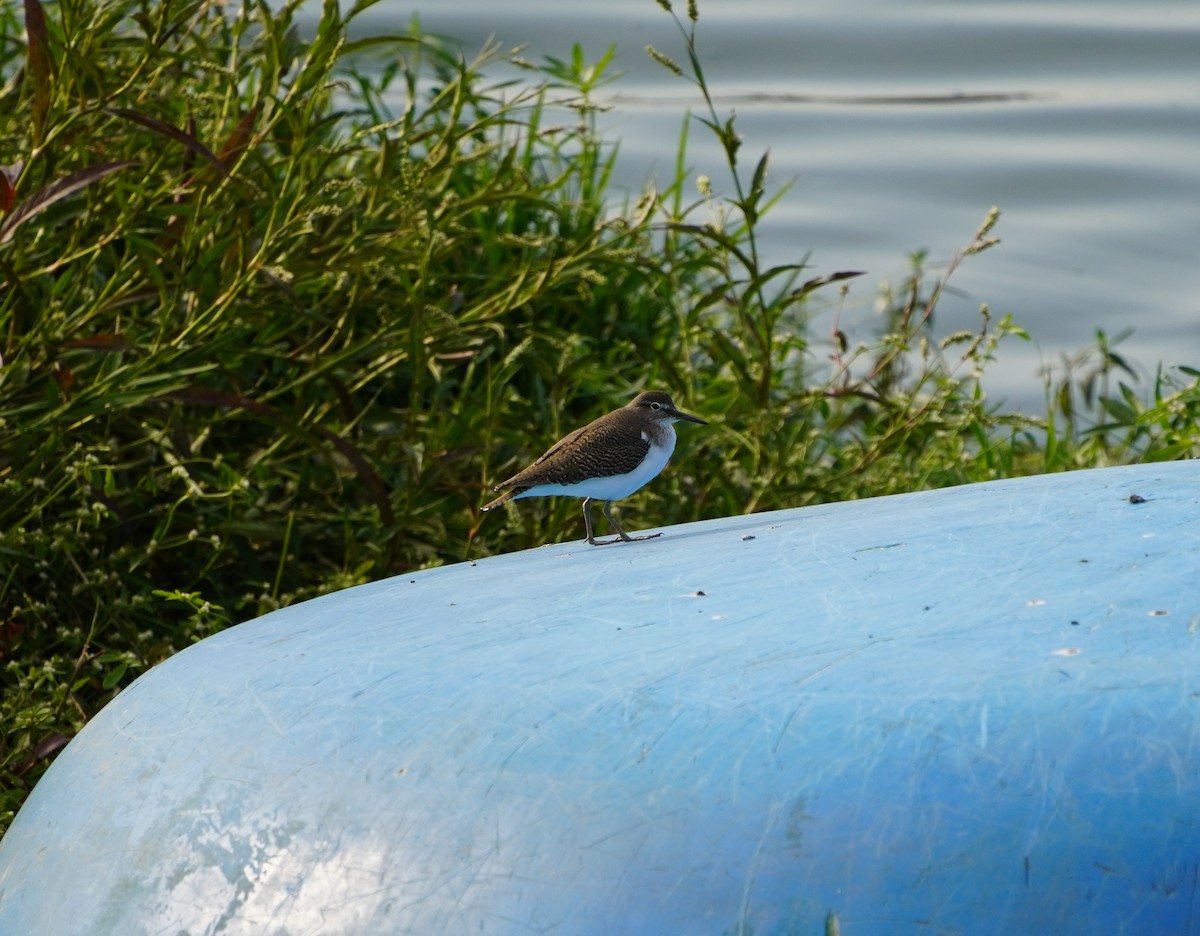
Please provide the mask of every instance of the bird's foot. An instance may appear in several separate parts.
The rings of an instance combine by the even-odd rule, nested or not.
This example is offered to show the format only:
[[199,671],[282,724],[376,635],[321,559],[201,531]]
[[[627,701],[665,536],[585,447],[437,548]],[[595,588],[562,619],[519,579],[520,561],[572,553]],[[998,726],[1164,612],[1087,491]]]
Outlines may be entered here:
[[610,545],[621,541],[620,537],[614,537],[610,539],[602,540],[595,539],[594,537],[589,537],[587,541],[590,545],[597,546],[601,546]]
[[620,542],[630,542],[653,539],[661,536],[662,533],[651,534],[635,536],[630,536],[626,534],[622,534],[606,540],[598,540],[593,537],[586,541],[593,546],[598,546],[611,545]]

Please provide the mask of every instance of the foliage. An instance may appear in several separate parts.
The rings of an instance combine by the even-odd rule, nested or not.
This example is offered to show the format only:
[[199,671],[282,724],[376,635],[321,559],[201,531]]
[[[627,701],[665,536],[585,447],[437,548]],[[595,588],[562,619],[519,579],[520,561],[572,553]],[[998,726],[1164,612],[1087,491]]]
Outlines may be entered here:
[[301,38],[297,0],[275,10],[252,0],[235,9],[207,1],[66,0],[0,8],[0,265],[0,721],[0,824],[10,818],[53,752],[139,672],[219,628],[314,595],[411,569],[578,534],[578,503],[547,501],[504,517],[479,513],[488,482],[508,476],[559,435],[647,386],[667,389],[715,425],[684,436],[685,455],[639,499],[639,526],[1111,462],[1196,455],[1200,400],[1198,372],[1158,373],[1151,404],[1115,379],[1130,368],[1101,338],[1098,357],[1069,362],[1043,419],[1003,413],[986,399],[979,380],[1001,343],[1024,332],[981,311],[979,330],[936,338],[931,315],[957,263],[994,245],[995,211],[940,279],[931,281],[918,254],[910,280],[885,294],[880,338],[854,347],[837,331],[827,364],[814,354],[807,325],[814,303],[841,303],[855,272],[808,273],[803,262],[763,268],[757,223],[784,191],[769,192],[766,156],[745,174],[734,121],[717,114],[695,48],[696,5],[679,25],[691,71],[654,49],[650,54],[695,85],[704,104],[699,122],[723,144],[733,195],[723,200],[707,178],[689,196],[685,129],[672,186],[615,210],[607,186],[616,152],[596,131],[597,91],[611,81],[611,57],[549,59],[531,84],[489,81],[495,48],[470,61],[420,33],[352,40],[348,27],[369,3],[342,12],[327,0],[309,37]]

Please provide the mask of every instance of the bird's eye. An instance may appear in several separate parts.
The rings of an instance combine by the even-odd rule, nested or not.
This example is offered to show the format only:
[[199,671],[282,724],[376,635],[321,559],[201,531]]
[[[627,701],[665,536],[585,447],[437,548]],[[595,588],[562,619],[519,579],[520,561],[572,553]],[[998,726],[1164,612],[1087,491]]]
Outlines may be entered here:
[[650,404],[652,409],[657,410],[661,409],[661,405],[656,402],[653,402]]

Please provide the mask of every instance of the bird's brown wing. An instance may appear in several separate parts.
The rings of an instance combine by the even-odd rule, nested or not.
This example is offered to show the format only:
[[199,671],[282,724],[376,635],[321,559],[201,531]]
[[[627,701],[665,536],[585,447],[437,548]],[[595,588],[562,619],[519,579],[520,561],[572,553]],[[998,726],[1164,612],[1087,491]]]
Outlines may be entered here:
[[599,420],[574,430],[564,437],[556,442],[523,471],[528,471],[553,458],[556,453],[563,449],[571,446],[586,432]]
[[542,484],[570,484],[594,477],[607,477],[629,473],[642,462],[651,445],[638,428],[610,418],[610,414],[567,435],[552,446],[532,464],[506,481],[496,486],[496,490],[507,488],[527,488]]

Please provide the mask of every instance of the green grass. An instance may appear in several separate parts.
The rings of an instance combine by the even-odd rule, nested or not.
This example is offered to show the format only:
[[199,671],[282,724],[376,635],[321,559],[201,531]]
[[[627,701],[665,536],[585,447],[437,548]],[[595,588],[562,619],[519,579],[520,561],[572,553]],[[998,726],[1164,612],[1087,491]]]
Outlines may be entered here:
[[[1046,414],[1010,414],[983,394],[981,376],[1021,328],[982,309],[976,331],[937,336],[931,314],[957,265],[994,246],[995,211],[937,279],[916,254],[911,278],[890,288],[881,334],[867,345],[812,345],[811,314],[844,302],[856,273],[763,264],[758,223],[786,190],[770,186],[767,157],[746,157],[732,120],[715,109],[694,43],[695,17],[679,21],[682,68],[657,49],[651,54],[695,86],[702,108],[680,136],[676,177],[666,189],[614,208],[609,184],[616,148],[596,132],[597,91],[611,81],[610,56],[588,63],[578,48],[512,84],[488,78],[497,49],[469,61],[420,33],[352,41],[347,26],[363,10],[326,3],[313,36],[301,36],[296,7],[120,0],[29,1],[0,8],[0,146],[9,165],[0,184],[0,820],[3,828],[56,751],[113,695],[153,664],[222,627],[315,595],[407,570],[581,535],[577,502],[547,499],[508,517],[479,512],[489,489],[566,431],[648,387],[663,388],[714,426],[685,437],[671,469],[637,500],[639,526],[1136,460],[1194,457],[1200,447],[1200,372],[1158,372],[1148,394],[1131,388],[1132,368],[1104,338],[1047,384]],[[715,133],[728,158],[728,179],[694,179],[686,168],[688,131]]]

